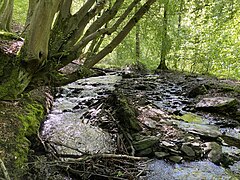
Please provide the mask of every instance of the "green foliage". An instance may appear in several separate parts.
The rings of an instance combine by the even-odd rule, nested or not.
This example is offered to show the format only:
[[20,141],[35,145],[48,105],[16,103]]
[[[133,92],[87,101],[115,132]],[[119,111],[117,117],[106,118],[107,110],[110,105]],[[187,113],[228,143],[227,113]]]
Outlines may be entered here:
[[19,25],[24,25],[25,23],[28,10],[28,0],[14,0],[14,5],[13,18],[13,22]]
[[[168,44],[171,48],[166,58],[167,65],[172,69],[193,73],[212,74],[222,78],[231,78],[240,79],[240,60],[239,50],[240,42],[240,28],[239,24],[240,20],[240,5],[237,0],[225,0],[215,1],[211,0],[197,1],[180,1],[173,0],[169,1],[168,14],[169,21],[168,24],[168,33],[169,39]],[[148,69],[155,69],[158,65],[160,61],[161,53],[162,45],[161,39],[163,30],[163,9],[162,2],[157,2],[139,23],[140,25],[140,50],[141,52],[140,61],[147,65]],[[108,63],[112,66],[124,66],[135,63],[135,31],[133,30],[123,42],[118,46],[114,52],[105,59],[104,63]]]
[[[239,24],[240,18],[240,5],[237,0],[221,0],[217,1],[211,0],[196,1],[176,0],[169,0],[168,11],[168,35],[169,39],[166,46],[172,47],[166,57],[167,66],[173,69],[195,73],[212,74],[220,77],[240,79],[240,69],[239,54],[240,38],[239,40],[240,28]],[[167,47],[162,47],[163,17],[163,4],[166,1],[157,1],[150,11],[139,21],[140,31],[140,61],[150,69],[156,69],[160,61],[161,53],[161,49]],[[106,57],[100,66],[109,67],[121,67],[130,65],[136,63],[136,56],[135,52],[136,40],[135,28],[125,39],[111,54]],[[25,21],[28,5],[28,1],[15,0],[14,5],[14,13],[13,17],[14,21],[23,25]],[[77,11],[84,1],[73,0],[72,13]],[[119,13],[119,14],[127,8],[126,1]],[[109,37],[104,40],[103,45],[108,43],[112,38]],[[113,2],[108,2],[105,7],[111,6]],[[115,22],[114,20],[108,25],[110,26]],[[129,17],[122,26],[130,19]]]

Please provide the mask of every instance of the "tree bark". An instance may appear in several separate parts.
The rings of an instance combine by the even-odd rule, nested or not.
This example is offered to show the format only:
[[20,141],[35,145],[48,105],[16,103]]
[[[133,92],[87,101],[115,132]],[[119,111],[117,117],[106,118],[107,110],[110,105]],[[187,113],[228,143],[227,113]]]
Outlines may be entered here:
[[11,31],[11,24],[12,20],[13,8],[14,0],[2,0],[4,1],[0,3],[0,30],[9,31]]
[[[10,100],[18,98],[24,91],[29,91],[37,87],[46,85],[55,86],[59,86],[89,75],[88,69],[92,67],[113,50],[123,40],[144,14],[148,11],[150,7],[157,0],[147,0],[144,5],[141,5],[136,13],[132,15],[132,11],[137,4],[140,4],[141,0],[123,1],[125,0],[116,0],[114,4],[107,5],[105,0],[98,0],[100,1],[90,0],[86,1],[79,10],[78,12],[72,15],[69,11],[73,0],[30,0],[29,4],[28,19],[26,23],[28,26],[25,36],[24,44],[19,54],[12,57],[8,54],[0,52],[0,58],[5,60],[5,65],[0,68],[0,100]],[[85,57],[84,66],[75,71],[70,74],[61,74],[60,69],[80,57]],[[103,44],[104,37],[112,35],[112,40],[108,43],[106,40]],[[122,4],[127,5],[123,10]],[[126,22],[129,17],[130,21]]]
[[168,37],[167,32],[168,28],[167,30],[168,24],[168,6],[169,0],[166,0],[164,4],[164,11],[163,24],[162,41],[161,54],[161,58],[159,66],[156,68],[162,70],[166,70],[168,69],[166,65],[166,56],[169,50],[170,50],[169,43],[168,41],[170,40]]
[[[140,25],[138,22],[136,25],[135,40],[135,46],[136,60],[136,61],[137,66],[140,62]],[[136,6],[136,10],[137,12],[137,8]]]
[[44,64],[47,59],[48,55],[48,47],[50,35],[50,32],[54,16],[58,9],[59,4],[61,0],[42,0],[37,2],[35,6],[34,11],[31,18],[29,27],[29,31],[27,33],[24,45],[21,51],[22,59],[26,65],[27,69],[30,73],[34,73],[38,68]]

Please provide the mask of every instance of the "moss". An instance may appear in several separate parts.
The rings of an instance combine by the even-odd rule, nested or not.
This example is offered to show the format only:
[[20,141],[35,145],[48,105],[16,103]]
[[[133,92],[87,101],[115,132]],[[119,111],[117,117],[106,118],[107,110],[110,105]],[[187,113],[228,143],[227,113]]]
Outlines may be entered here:
[[175,116],[175,118],[182,120],[189,123],[193,123],[202,124],[203,123],[203,119],[201,118],[202,117],[192,113],[186,113],[188,114],[184,114],[183,116]]
[[37,101],[33,101],[33,102],[26,105],[25,114],[20,114],[15,116],[21,121],[22,126],[19,130],[19,132],[16,139],[17,146],[16,147],[16,151],[14,154],[16,159],[15,163],[17,168],[19,168],[23,170],[26,168],[25,163],[27,160],[28,152],[30,144],[30,141],[26,138],[28,137],[35,136],[38,132],[41,120],[44,118],[44,107],[36,102]]
[[17,99],[18,96],[22,93],[29,83],[31,78],[31,77],[28,73],[18,69],[14,69],[9,77],[7,77],[5,82],[1,84],[0,89],[0,99],[3,100],[13,100]]
[[223,84],[222,86],[221,84],[221,88],[223,92],[229,92],[233,91],[237,93],[240,93],[240,86],[238,85]]
[[132,105],[131,105],[129,101],[122,93],[118,91],[115,95],[116,95],[116,104],[117,108],[116,115],[117,115],[120,122],[127,131],[131,130],[129,131],[137,132],[142,130],[141,126],[140,126],[136,116],[136,112]]
[[5,40],[10,40],[17,39],[15,40],[20,39],[21,39],[17,34],[9,32],[4,31],[0,31],[0,39]]

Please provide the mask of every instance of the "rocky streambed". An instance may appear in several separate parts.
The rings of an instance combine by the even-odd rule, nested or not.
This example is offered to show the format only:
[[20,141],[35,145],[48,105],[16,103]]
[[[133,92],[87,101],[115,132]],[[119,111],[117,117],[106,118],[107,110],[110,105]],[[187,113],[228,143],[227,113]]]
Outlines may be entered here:
[[[52,161],[45,162],[46,167],[56,167],[40,173],[53,179],[109,179],[188,179],[238,179],[240,175],[240,112],[239,108],[240,94],[240,83],[228,80],[218,80],[214,78],[170,72],[165,72],[155,75],[144,75],[133,73],[116,73],[109,73],[104,76],[83,79],[58,89],[52,111],[42,126],[40,138],[49,157],[54,157]],[[65,173],[60,176],[59,169],[64,169]]]

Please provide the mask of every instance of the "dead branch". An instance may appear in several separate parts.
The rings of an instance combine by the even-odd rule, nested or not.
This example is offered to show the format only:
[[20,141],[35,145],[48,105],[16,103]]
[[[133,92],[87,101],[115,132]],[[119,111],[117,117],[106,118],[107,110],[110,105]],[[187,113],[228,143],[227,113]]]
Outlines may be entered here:
[[118,154],[92,154],[94,155],[89,155],[86,157],[87,156],[80,158],[76,159],[77,161],[81,161],[89,159],[94,159],[103,158],[107,159],[108,158],[114,158],[125,159],[136,160],[140,161],[138,160],[146,160],[149,158],[145,157],[138,157],[126,155]]
[[6,180],[10,180],[10,177],[4,163],[1,158],[0,161],[0,165],[3,173]]

